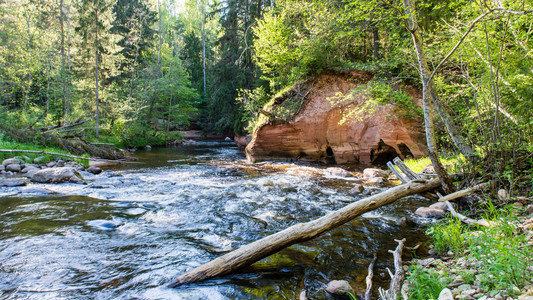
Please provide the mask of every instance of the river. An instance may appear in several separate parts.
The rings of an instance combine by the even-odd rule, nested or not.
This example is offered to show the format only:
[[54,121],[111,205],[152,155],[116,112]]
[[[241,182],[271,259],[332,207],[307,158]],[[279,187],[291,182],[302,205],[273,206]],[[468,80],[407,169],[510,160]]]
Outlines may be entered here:
[[349,193],[354,183],[349,179],[324,175],[326,166],[321,164],[278,162],[249,163],[230,141],[204,141],[193,147],[169,147],[137,152],[138,163],[122,165],[100,175],[84,174],[89,184],[35,184],[22,188],[0,188],[0,298],[13,299],[297,299],[302,289],[306,289],[309,299],[330,299],[324,289],[329,280],[347,279],[359,294],[364,292],[366,270],[374,252],[378,253],[374,286],[387,284],[389,278],[385,269],[392,266],[392,257],[386,250],[396,248],[395,238],[407,238],[407,247],[425,240],[424,227],[415,224],[414,208],[427,201],[417,196],[408,197],[388,206],[366,214],[311,241],[290,247],[237,274],[171,289],[164,286],[173,278],[226,252],[298,223],[315,219],[362,198]]

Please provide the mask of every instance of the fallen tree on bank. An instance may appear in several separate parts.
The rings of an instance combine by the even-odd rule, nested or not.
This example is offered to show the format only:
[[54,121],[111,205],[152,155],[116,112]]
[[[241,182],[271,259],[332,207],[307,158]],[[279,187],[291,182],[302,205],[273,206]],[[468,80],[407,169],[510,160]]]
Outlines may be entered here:
[[183,284],[201,281],[218,276],[231,273],[250,265],[291,245],[309,240],[316,237],[329,230],[338,227],[364,213],[394,202],[399,199],[406,196],[422,193],[438,188],[441,184],[439,179],[423,180],[425,179],[417,179],[410,182],[387,190],[383,192],[358,201],[338,210],[313,221],[298,224],[237,249],[188,272],[179,276],[176,280],[170,283],[168,287],[176,287]]

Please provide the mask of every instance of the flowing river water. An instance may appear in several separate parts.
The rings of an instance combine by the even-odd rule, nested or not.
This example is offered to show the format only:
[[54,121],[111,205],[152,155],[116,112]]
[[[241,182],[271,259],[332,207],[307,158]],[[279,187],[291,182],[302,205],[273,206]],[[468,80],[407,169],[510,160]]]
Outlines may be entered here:
[[297,299],[302,289],[306,289],[309,299],[331,299],[324,290],[328,281],[344,279],[350,282],[358,294],[364,293],[366,272],[375,251],[378,255],[373,286],[386,285],[389,279],[386,268],[393,266],[392,257],[386,250],[396,248],[395,238],[407,238],[407,247],[425,240],[423,226],[416,225],[413,210],[426,201],[416,196],[405,198],[393,204],[368,213],[313,240],[290,247],[239,273],[172,289],[164,286],[177,276],[231,250],[301,222],[310,221],[362,198],[350,192],[355,179],[328,176],[324,165],[281,162],[249,163],[231,142],[207,141],[192,147],[170,147],[137,152],[139,163],[125,165],[99,175],[84,174],[89,184],[35,184],[22,188],[0,188],[0,298],[13,299]]

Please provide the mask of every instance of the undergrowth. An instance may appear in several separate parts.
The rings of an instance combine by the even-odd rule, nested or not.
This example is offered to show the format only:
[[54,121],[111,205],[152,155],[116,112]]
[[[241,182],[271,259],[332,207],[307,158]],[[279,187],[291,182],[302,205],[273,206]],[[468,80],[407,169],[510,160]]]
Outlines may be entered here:
[[[457,219],[451,218],[433,225],[427,232],[430,236],[436,251],[442,254],[453,252],[456,259],[461,258],[470,266],[470,270],[463,270],[459,273],[465,282],[478,285],[483,292],[493,295],[502,292],[509,296],[516,296],[516,290],[524,287],[532,279],[533,253],[532,247],[528,246],[525,235],[521,234],[515,208],[511,206],[507,206],[502,209],[496,209],[489,200],[488,202],[485,219],[492,225],[488,227],[476,226],[470,226],[463,224]],[[412,294],[409,299],[438,299],[438,293],[448,284],[439,285],[439,282],[448,282],[452,279],[446,273],[436,276],[435,270],[422,268],[416,265],[410,269],[411,274],[408,278],[414,288]]]

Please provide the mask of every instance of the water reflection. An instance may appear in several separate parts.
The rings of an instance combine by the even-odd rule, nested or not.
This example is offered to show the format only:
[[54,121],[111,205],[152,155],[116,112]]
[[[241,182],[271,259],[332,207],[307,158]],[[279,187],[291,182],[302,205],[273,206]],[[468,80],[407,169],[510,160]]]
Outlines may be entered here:
[[304,287],[311,299],[329,299],[323,288],[330,279],[348,279],[359,292],[363,292],[366,268],[374,252],[378,252],[379,258],[376,268],[375,286],[386,283],[385,267],[392,265],[392,259],[386,251],[395,247],[394,238],[406,237],[411,245],[424,238],[419,227],[407,225],[403,217],[410,219],[413,205],[423,200],[414,197],[370,213],[314,240],[293,246],[260,262],[238,274],[172,289],[162,286],[178,275],[242,245],[300,222],[309,221],[358,200],[349,191],[353,183],[344,179],[325,176],[324,166],[311,164],[269,163],[254,164],[247,162],[234,146],[226,142],[204,142],[193,147],[156,149],[138,152],[139,163],[114,167],[119,176],[108,172],[100,175],[84,174],[90,185],[63,184],[59,185],[34,184],[31,188],[51,191],[52,195],[20,194],[21,189],[7,188],[0,193],[14,196],[0,198],[0,298],[49,299],[279,299],[295,299]]

